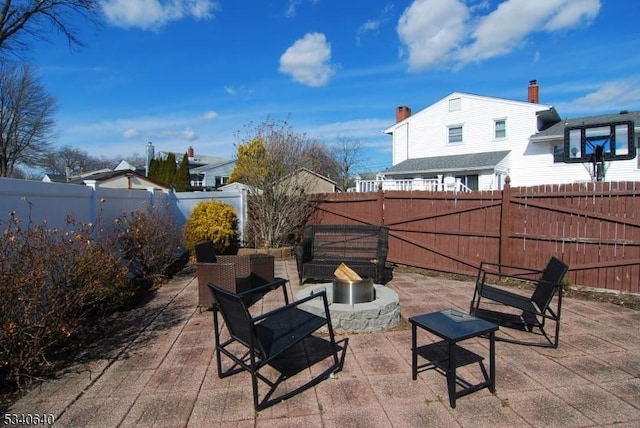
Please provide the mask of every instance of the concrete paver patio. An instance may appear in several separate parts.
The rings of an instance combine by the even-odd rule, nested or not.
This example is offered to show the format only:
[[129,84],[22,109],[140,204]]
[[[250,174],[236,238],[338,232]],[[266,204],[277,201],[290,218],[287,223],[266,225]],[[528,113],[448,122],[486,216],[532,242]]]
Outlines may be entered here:
[[[213,348],[212,314],[197,309],[197,282],[193,274],[179,276],[161,288],[155,297],[141,309],[145,316],[119,345],[99,358],[77,364],[31,391],[13,405],[9,413],[54,414],[56,427],[200,426],[267,427],[502,427],[523,426],[546,427],[600,426],[637,427],[640,421],[640,312],[611,304],[567,298],[563,301],[560,349],[539,348],[496,342],[496,394],[485,389],[459,399],[455,409],[449,408],[445,376],[434,370],[421,372],[415,382],[411,380],[411,331],[406,322],[391,330],[372,333],[349,334],[343,372],[294,397],[258,413],[254,413],[250,377],[242,373],[223,379],[218,379]],[[411,272],[394,272],[394,279],[387,285],[399,293],[402,318],[447,308],[467,310],[473,291],[473,283],[423,275]],[[276,261],[276,275],[290,279],[289,293],[292,297],[299,288],[294,260]],[[487,356],[488,340],[479,338],[464,342],[466,348]],[[269,295],[264,302],[264,310],[278,304],[278,296]],[[426,334],[418,340],[425,345],[436,339]],[[459,370],[461,375],[475,376],[470,367]],[[498,334],[511,334],[502,328]]]

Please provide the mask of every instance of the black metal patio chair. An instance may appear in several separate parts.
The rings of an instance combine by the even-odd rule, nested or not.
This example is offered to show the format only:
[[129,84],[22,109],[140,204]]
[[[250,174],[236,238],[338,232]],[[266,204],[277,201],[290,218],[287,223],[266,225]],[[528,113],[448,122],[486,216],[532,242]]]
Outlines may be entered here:
[[[283,287],[285,298],[285,305],[258,316],[251,316],[246,302],[250,293],[262,293],[275,288],[273,283],[240,293],[232,293],[212,283],[208,284],[216,302],[214,311],[220,311],[230,337],[222,342],[216,314],[214,314],[214,329],[218,376],[223,378],[245,370],[251,373],[254,404],[256,412],[295,395],[317,384],[342,369],[342,359],[338,355],[339,347],[336,342],[331,321],[326,292],[321,291],[292,303],[287,302],[284,278],[275,278]],[[283,382],[315,364],[325,360],[331,356],[332,362],[328,367],[300,386],[294,389],[287,388],[287,392],[275,396],[277,387]],[[325,317],[319,316],[298,308],[301,304],[312,299],[323,299]],[[258,379],[269,386],[269,391],[260,399],[258,388]],[[325,325],[328,331],[328,340],[313,334]],[[222,362],[222,354],[232,361],[231,367],[223,371]],[[275,370],[266,375],[261,372],[267,366]],[[277,377],[274,381],[266,376]]]
[[[496,263],[482,262],[479,269],[474,293],[470,306],[470,314],[482,318],[495,322],[500,325],[544,336],[545,340],[541,342],[513,339],[495,336],[497,340],[527,345],[558,348],[559,343],[560,323],[562,303],[562,281],[569,267],[557,257],[551,257],[545,269],[539,270],[516,266],[502,265]],[[521,285],[526,284],[533,285],[533,292],[529,295],[509,291],[507,287],[488,286],[488,282],[497,283],[501,281]],[[553,336],[549,335],[545,329],[545,323],[548,320],[555,323],[555,332]],[[496,303],[489,310],[487,305],[480,306],[482,298],[489,303]],[[552,302],[557,295],[556,303],[554,308]]]

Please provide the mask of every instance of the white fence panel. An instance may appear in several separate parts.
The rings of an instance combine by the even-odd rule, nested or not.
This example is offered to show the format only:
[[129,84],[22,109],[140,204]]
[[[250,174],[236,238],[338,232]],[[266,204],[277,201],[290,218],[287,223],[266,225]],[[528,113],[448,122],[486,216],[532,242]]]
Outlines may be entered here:
[[38,224],[46,220],[51,227],[61,227],[65,225],[65,216],[72,215],[77,220],[83,222],[95,222],[95,205],[92,201],[94,194],[93,189],[86,186],[72,185],[61,183],[48,183],[4,178],[0,178],[0,221],[6,222],[13,211],[21,220],[23,225],[27,224],[30,218],[33,223]]
[[0,178],[0,222],[6,222],[14,210],[25,226],[30,220],[35,224],[40,224],[45,219],[50,227],[64,227],[66,216],[71,216],[80,223],[94,222],[99,218],[106,230],[118,216],[130,213],[138,209],[143,210],[161,203],[167,203],[174,218],[176,227],[183,227],[192,210],[198,202],[208,200],[217,200],[227,203],[235,209],[239,219],[238,230],[240,240],[244,240],[244,232],[247,216],[246,192],[227,191],[223,192],[195,192],[169,193],[137,190],[102,188],[93,189],[89,186],[61,183],[50,183],[34,181]]

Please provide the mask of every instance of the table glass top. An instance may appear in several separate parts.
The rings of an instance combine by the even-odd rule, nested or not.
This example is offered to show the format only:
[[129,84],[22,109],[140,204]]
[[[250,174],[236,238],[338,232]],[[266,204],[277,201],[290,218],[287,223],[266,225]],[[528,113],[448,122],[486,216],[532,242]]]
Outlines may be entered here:
[[409,321],[414,325],[422,328],[445,339],[455,341],[489,333],[498,329],[498,326],[490,322],[453,309],[446,309],[441,311],[410,317]]

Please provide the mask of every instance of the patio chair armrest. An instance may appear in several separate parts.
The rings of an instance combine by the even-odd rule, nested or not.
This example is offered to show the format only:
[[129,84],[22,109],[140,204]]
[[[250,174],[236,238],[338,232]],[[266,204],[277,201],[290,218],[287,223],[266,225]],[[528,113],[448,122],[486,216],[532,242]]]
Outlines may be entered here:
[[[476,282],[476,288],[481,290],[484,285],[494,283],[492,282],[488,282],[486,278],[488,274],[489,275],[494,276],[501,281],[506,281],[511,280],[525,283],[535,285],[542,281],[536,278],[532,278],[516,275],[508,275],[490,271],[485,271],[480,273]],[[499,283],[499,281],[495,281],[495,283]]]
[[[543,270],[520,266],[514,265],[502,264],[494,262],[483,261],[480,265],[479,270],[481,272],[485,272],[496,275],[505,276],[519,277],[521,275],[528,275],[539,274],[543,273]],[[507,274],[501,273],[504,269],[508,269],[517,270],[517,273],[513,273]]]
[[326,308],[328,308],[328,302],[326,292],[326,290],[322,290],[300,299],[281,307],[257,316],[251,319],[255,323],[265,318],[272,316],[277,313],[289,310],[309,301],[313,299],[321,297],[323,300],[325,311],[325,318],[329,318],[326,315]]
[[279,287],[282,287],[283,294],[284,296],[285,304],[289,304],[288,297],[286,287],[288,280],[283,278],[277,277],[274,280],[266,284],[255,287],[237,294],[244,300],[245,300],[255,294],[265,294],[268,292],[275,290]]

